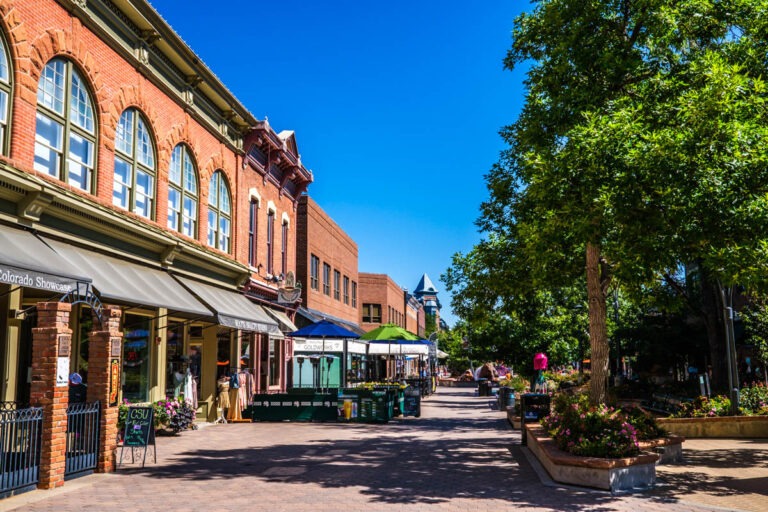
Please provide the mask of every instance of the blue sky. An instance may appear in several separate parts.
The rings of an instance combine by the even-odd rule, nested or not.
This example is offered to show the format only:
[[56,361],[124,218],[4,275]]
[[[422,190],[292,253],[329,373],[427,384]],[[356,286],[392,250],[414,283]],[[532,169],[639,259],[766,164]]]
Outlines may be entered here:
[[497,131],[516,118],[523,100],[522,73],[503,70],[502,60],[511,43],[512,19],[531,4],[521,1],[410,1],[370,2],[357,0],[273,2],[230,0],[215,4],[200,0],[150,0],[154,7],[243,104],[259,119],[267,117],[274,130],[295,130],[303,164],[315,174],[308,193],[359,245],[359,271],[389,274],[400,286],[413,290],[425,271],[439,290],[445,319],[451,324],[456,320],[450,310],[450,298],[439,278],[450,265],[452,254],[469,250],[481,239],[474,222],[479,214],[479,205],[487,196],[483,177],[505,146]]

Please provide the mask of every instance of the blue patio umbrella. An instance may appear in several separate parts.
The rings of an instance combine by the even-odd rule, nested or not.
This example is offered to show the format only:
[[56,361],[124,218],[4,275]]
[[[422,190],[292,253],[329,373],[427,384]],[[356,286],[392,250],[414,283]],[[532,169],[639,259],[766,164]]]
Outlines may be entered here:
[[[336,324],[327,320],[321,320],[288,334],[287,336],[307,338],[322,338],[323,344],[321,357],[325,357],[325,338],[349,338],[356,339],[361,336]],[[330,369],[330,363],[328,365]]]
[[294,332],[288,333],[289,336],[295,337],[318,338],[351,338],[356,339],[361,337],[357,334],[334,323],[327,320],[321,320],[319,321],[304,327]]

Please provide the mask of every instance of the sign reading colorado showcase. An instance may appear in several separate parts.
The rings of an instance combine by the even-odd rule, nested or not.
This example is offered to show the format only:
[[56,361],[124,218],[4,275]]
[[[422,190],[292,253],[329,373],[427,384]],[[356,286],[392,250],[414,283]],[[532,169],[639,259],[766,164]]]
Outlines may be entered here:
[[76,280],[69,278],[47,274],[5,265],[0,265],[0,282],[20,286],[50,291],[58,293],[67,293],[76,288]]
[[132,447],[141,446],[146,447],[149,443],[154,444],[154,427],[153,418],[154,410],[152,406],[131,406],[128,409],[126,418],[123,445]]

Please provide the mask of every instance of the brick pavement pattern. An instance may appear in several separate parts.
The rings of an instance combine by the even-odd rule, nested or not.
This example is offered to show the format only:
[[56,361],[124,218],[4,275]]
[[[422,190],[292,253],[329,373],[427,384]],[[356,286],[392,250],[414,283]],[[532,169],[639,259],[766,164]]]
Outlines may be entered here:
[[397,419],[385,425],[314,423],[215,424],[171,438],[158,437],[158,463],[149,462],[143,470],[129,463],[116,473],[93,475],[70,481],[59,489],[34,491],[0,501],[0,510],[49,511],[144,511],[148,512],[225,511],[340,511],[390,512],[538,510],[655,511],[768,510],[768,471],[766,467],[768,441],[694,441],[685,447],[686,464],[660,469],[660,484],[652,492],[615,496],[602,492],[562,486],[540,478],[519,444],[519,432],[510,429],[503,414],[490,408],[488,399],[475,397],[473,389],[441,388],[437,394],[422,402],[422,417]]

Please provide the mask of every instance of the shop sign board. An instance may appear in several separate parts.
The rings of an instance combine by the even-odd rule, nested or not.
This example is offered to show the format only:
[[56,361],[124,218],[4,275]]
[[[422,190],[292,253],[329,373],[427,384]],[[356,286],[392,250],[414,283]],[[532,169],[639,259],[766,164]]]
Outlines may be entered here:
[[311,339],[306,339],[294,338],[294,352],[328,353],[329,352],[343,352],[343,340],[339,339],[328,339],[324,340],[315,338]]
[[120,388],[120,365],[118,359],[112,359],[110,363],[110,380],[109,403],[110,406],[116,406],[118,401],[118,396]]
[[76,287],[77,283],[75,279],[57,276],[52,275],[0,264],[0,282],[13,285],[39,289],[64,294],[71,292]]
[[156,463],[156,450],[154,420],[154,408],[151,406],[129,406],[126,415],[122,449],[118,466],[122,463],[124,450],[128,448],[131,453],[132,460],[134,460],[135,453],[135,449],[145,448],[142,460],[142,468],[146,459],[147,447],[151,444],[154,449],[154,460]]
[[68,386],[69,379],[70,357],[57,357],[56,387],[63,387]]

